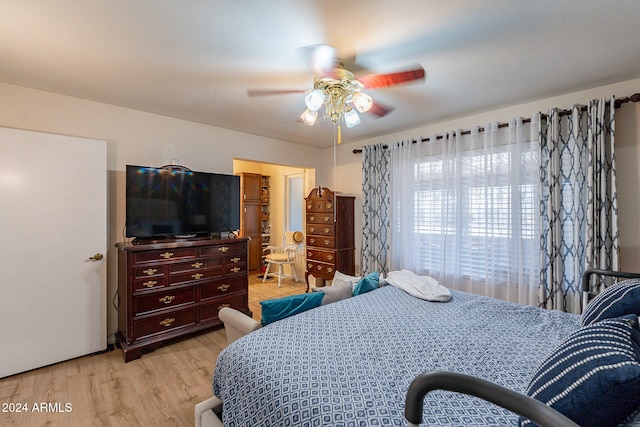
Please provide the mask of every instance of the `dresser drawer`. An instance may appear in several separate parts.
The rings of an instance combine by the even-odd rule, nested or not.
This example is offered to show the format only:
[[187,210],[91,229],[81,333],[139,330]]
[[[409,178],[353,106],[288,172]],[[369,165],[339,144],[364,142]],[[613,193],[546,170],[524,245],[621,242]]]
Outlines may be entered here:
[[245,293],[241,294],[235,294],[212,300],[204,304],[199,304],[199,314],[198,321],[202,323],[205,322],[214,321],[218,319],[218,313],[221,308],[225,307],[229,307],[241,310],[246,306],[247,295]]
[[169,285],[172,286],[185,283],[196,281],[207,280],[222,277],[223,275],[223,270],[221,266],[217,268],[202,270],[194,270],[186,272],[176,273],[172,274],[169,278]]
[[170,273],[175,273],[193,271],[206,269],[213,268],[222,268],[222,260],[213,258],[201,258],[186,262],[177,263],[170,265]]
[[332,213],[307,213],[306,216],[307,224],[334,224],[334,218]]
[[247,257],[247,253],[239,253],[228,257],[225,261],[227,265],[242,264],[246,264]]
[[185,304],[195,303],[196,299],[196,286],[189,286],[191,287],[174,289],[167,288],[163,291],[136,296],[133,299],[133,315],[136,316],[157,310],[178,306]]
[[331,225],[327,224],[307,224],[306,231],[308,235],[327,236],[335,236],[335,227],[332,223]]
[[333,200],[310,200],[312,201],[307,201],[306,206],[306,212],[334,212],[334,205]]
[[167,286],[167,282],[166,278],[163,274],[162,276],[146,277],[141,278],[133,280],[133,292],[136,293],[136,292],[148,290],[160,288]]
[[332,279],[335,273],[335,264],[318,262],[307,260],[307,269],[308,273],[313,275],[317,277],[323,277],[328,279]]
[[229,244],[209,247],[205,247],[200,249],[200,253],[202,256],[223,257],[227,255],[238,254],[245,254],[246,256],[247,249],[245,244],[232,243],[234,242],[231,239]]
[[145,265],[147,266],[136,267],[133,269],[134,273],[134,279],[145,278],[153,278],[158,279],[164,277],[166,269],[166,265],[157,264]]
[[312,249],[307,249],[307,258],[312,261],[319,261],[329,263],[335,263],[336,256],[334,251],[327,251]]
[[247,270],[246,265],[247,264],[227,264],[225,270],[225,275],[228,276],[241,275],[245,275]]
[[200,292],[200,296],[199,300],[201,301],[222,296],[236,292],[240,292],[245,290],[245,277],[235,277],[233,278],[223,279],[201,284],[199,286]]
[[141,319],[133,319],[134,336],[138,339],[149,337],[149,336],[193,325],[196,323],[197,315],[197,307],[165,313]]
[[188,258],[196,256],[196,248],[178,248],[174,249],[168,249],[145,251],[138,252],[133,255],[133,260],[134,264],[157,261],[163,261]]
[[334,237],[324,236],[316,236],[312,235],[312,236],[307,235],[306,240],[307,246],[311,246],[327,248],[335,248],[335,241]]

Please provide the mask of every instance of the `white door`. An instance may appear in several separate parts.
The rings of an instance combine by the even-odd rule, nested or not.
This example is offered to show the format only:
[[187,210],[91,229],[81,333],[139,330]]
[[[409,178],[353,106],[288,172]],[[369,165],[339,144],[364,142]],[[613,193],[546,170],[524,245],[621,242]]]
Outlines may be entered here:
[[95,140],[4,128],[0,128],[0,378],[17,373],[106,349],[106,259],[97,254],[107,254],[107,201],[106,142]]

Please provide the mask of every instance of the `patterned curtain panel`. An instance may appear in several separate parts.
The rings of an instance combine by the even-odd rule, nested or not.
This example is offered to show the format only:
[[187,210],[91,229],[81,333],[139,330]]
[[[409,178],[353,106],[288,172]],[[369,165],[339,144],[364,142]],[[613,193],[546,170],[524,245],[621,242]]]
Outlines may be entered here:
[[361,274],[364,275],[376,271],[388,274],[388,251],[389,247],[388,236],[390,223],[389,218],[389,181],[390,177],[389,164],[389,150],[381,144],[363,147],[363,163],[362,167],[363,187],[363,231],[361,261]]
[[580,278],[585,270],[591,268],[618,269],[619,247],[614,139],[614,99],[593,100],[588,107],[575,106],[569,114],[563,114],[557,109],[550,110],[546,118],[541,118],[539,128],[540,152],[540,217],[541,246],[539,299],[542,307],[577,313],[581,312],[581,299]]

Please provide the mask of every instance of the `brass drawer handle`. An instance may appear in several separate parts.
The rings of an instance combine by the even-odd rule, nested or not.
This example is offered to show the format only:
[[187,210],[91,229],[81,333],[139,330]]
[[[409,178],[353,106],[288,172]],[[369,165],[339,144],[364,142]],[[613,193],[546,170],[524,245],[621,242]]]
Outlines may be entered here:
[[158,323],[163,326],[168,327],[173,323],[174,323],[176,319],[174,318],[167,318],[162,321]]
[[168,259],[172,257],[175,254],[170,252],[166,252],[159,255],[161,256],[161,257],[165,259]]
[[226,307],[230,307],[230,304],[224,303],[226,304],[223,304],[219,306],[218,305],[218,310],[220,310],[222,308]]
[[313,256],[313,252],[308,252],[307,256],[310,258]]
[[309,227],[309,232],[311,232],[311,233],[315,231],[315,227]]
[[331,231],[330,230],[329,228],[325,228],[324,231],[325,234],[327,234]]
[[324,240],[324,244],[327,245],[329,245],[330,241],[331,240]]
[[163,302],[165,304],[170,304],[175,298],[176,297],[172,295],[168,295],[161,298],[159,298],[159,302]]
[[151,281],[143,282],[142,284],[144,287],[151,288],[158,284],[158,282],[153,280],[149,280]]
[[309,219],[310,221],[314,221],[315,220],[315,216],[310,216]]
[[324,222],[328,222],[330,218],[329,216],[324,216],[326,217],[323,217]]
[[328,267],[327,270],[327,272],[331,273],[332,271],[333,273],[333,268],[332,267]]
[[327,260],[332,261],[333,259],[333,255],[328,255],[327,258]]
[[330,202],[327,202],[326,207],[327,209],[331,209],[333,206],[334,205]]
[[229,247],[224,246],[217,249],[220,250],[218,251],[225,253],[229,250]]
[[230,287],[230,285],[226,284],[224,284],[220,286],[217,288],[223,292],[227,291]]
[[242,269],[238,267],[235,267],[230,270],[234,273],[240,272],[239,271]]
[[322,270],[322,266],[320,265],[318,265],[316,266],[317,270]]
[[157,269],[149,268],[150,269],[143,270],[143,274],[144,273],[149,276],[154,274],[158,271]]
[[307,204],[307,209],[310,210],[312,209],[312,204]]
[[311,244],[315,243],[315,238],[311,238],[309,239],[310,243],[313,243]]
[[197,280],[203,277],[204,275],[200,273],[195,273],[197,274],[193,274],[192,277],[193,278]]
[[201,267],[205,264],[201,262],[196,262],[190,265],[192,266],[192,267],[196,269],[202,268]]
[[236,263],[237,263],[242,259],[238,257],[235,257],[231,259],[231,262]]
[[308,269],[311,269],[313,265],[310,263],[308,263],[308,267],[307,265]]

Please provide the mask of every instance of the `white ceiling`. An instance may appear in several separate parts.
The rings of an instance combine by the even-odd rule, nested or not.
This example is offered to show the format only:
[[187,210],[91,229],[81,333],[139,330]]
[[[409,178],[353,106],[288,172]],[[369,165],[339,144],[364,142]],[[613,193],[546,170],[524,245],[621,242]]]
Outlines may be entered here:
[[297,120],[305,108],[302,94],[249,97],[246,89],[311,89],[313,77],[300,48],[323,43],[335,46],[346,63],[355,56],[356,65],[376,74],[399,71],[420,63],[428,74],[425,82],[368,91],[374,100],[396,108],[389,116],[378,119],[366,115],[358,127],[342,130],[343,141],[354,141],[427,125],[435,122],[556,95],[640,77],[640,2],[636,0],[355,0],[349,2],[332,0],[2,0],[0,7],[0,81],[15,84],[318,147],[331,146],[333,139],[332,124],[321,120],[310,128]]

